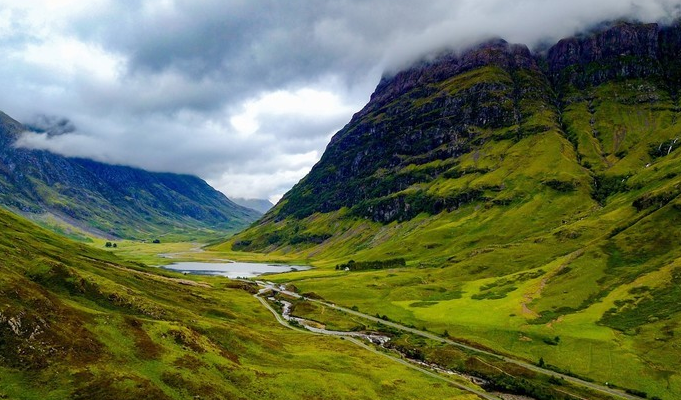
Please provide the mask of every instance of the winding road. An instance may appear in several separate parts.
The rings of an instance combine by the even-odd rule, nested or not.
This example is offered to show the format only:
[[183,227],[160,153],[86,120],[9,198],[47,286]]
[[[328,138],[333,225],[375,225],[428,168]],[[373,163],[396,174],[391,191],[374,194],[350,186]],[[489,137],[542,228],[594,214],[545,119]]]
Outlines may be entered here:
[[[564,380],[572,383],[576,385],[584,387],[622,399],[631,400],[643,400],[642,397],[636,396],[617,389],[591,382],[534,365],[524,361],[497,354],[489,351],[480,349],[461,342],[439,336],[432,333],[412,328],[393,322],[384,320],[364,313],[340,306],[321,300],[306,298],[306,300],[315,303],[356,316],[416,335],[458,347],[466,350],[493,357],[508,363],[517,365],[532,371]],[[261,292],[272,290],[296,298],[304,298],[297,293],[286,290],[282,287],[270,282],[255,281],[263,288]],[[278,320],[288,326],[278,315],[265,301],[256,295],[277,317]],[[423,369],[410,364],[414,368],[433,374],[432,372]],[[492,399],[499,399],[496,397],[485,397],[490,395],[485,392],[483,398]],[[403,363],[406,361],[385,355]],[[447,379],[438,375],[441,379]],[[466,387],[466,390],[473,391]],[[474,392],[476,394],[481,395],[480,393]]]
[[[462,390],[476,395],[487,400],[502,400],[502,399],[489,393],[464,385],[454,380],[450,379],[424,368],[418,366],[405,360],[377,350],[349,334],[345,335],[337,331],[333,336],[341,337],[350,342],[376,354],[383,356],[410,368],[421,372],[429,376],[443,381]],[[321,333],[291,326],[265,299],[261,297],[262,293],[269,289],[273,289],[285,294],[290,295],[291,292],[281,291],[271,286],[265,286],[267,287],[253,296],[262,304],[274,315],[276,320],[282,325],[292,330],[301,331],[311,334],[324,335],[327,333]],[[302,297],[298,295],[294,297]]]

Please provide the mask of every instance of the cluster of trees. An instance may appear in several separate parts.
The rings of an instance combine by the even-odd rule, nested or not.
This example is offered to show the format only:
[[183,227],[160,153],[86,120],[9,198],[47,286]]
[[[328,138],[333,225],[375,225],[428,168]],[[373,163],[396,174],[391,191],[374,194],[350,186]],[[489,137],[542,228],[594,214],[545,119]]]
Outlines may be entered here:
[[[105,243],[105,247],[108,248],[116,248],[118,247],[117,243],[108,241]],[[159,239],[154,239],[152,242],[152,243],[157,244],[161,243]]]
[[356,262],[353,260],[347,261],[349,262],[343,264],[339,264],[334,268],[337,270],[362,271],[360,270],[373,270],[393,268],[404,267],[406,266],[406,262],[404,258],[397,258],[393,259],[370,261],[364,261]]
[[610,176],[604,175],[596,175],[591,193],[591,197],[601,205],[605,205],[606,199],[610,196],[617,193],[625,192],[630,189],[626,182],[630,176],[622,175],[614,175]]

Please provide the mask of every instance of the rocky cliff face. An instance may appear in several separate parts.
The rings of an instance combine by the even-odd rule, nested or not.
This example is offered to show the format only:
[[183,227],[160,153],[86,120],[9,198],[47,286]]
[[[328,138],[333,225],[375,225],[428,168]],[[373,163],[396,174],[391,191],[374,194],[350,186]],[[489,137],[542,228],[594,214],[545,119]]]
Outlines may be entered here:
[[559,85],[558,89],[562,89],[564,85],[574,85],[581,88],[588,86],[595,86],[611,79],[641,78],[661,75],[660,53],[658,43],[660,36],[660,27],[656,24],[637,25],[621,24],[612,28],[585,38],[575,38],[563,39],[549,50],[546,59],[548,66],[548,73],[554,82]]
[[547,72],[559,91],[567,85],[572,85],[581,88],[596,86],[613,79],[654,78],[662,80],[668,88],[677,91],[679,86],[678,74],[679,56],[681,49],[681,29],[677,26],[661,27],[657,24],[619,24],[609,29],[586,37],[563,39],[550,49],[544,57],[548,66]]
[[164,173],[153,173],[130,167],[109,165],[85,159],[68,158],[48,152],[16,148],[12,145],[18,136],[25,128],[18,122],[0,112],[0,204],[29,216],[49,215],[87,231],[107,236],[133,238],[147,238],[165,234],[194,237],[232,232],[244,227],[258,217],[258,213],[235,204],[197,177]]
[[[322,158],[305,179],[284,197],[282,204],[269,218],[304,217],[316,212],[329,212],[345,207],[354,208],[356,214],[384,222],[412,217],[422,211],[434,213],[455,207],[462,202],[481,198],[475,193],[463,193],[452,201],[422,196],[412,203],[404,196],[375,201],[403,191],[412,185],[437,178],[453,167],[450,163],[488,140],[484,133],[490,130],[503,131],[502,136],[516,139],[555,128],[561,124],[559,100],[569,101],[574,91],[592,88],[613,80],[650,79],[672,94],[678,86],[678,56],[681,43],[678,27],[662,28],[656,24],[621,24],[586,37],[561,40],[544,54],[532,54],[525,46],[509,44],[500,40],[488,43],[460,55],[448,55],[383,79],[365,107],[353,117],[348,125],[334,136]],[[406,166],[428,164],[437,160],[445,162],[418,174],[400,173]]]
[[[421,207],[410,207],[411,212],[405,212],[410,201],[394,197],[380,204],[370,201],[399,192],[416,183],[434,179],[452,167],[450,162],[485,141],[483,131],[505,129],[508,137],[521,137],[544,127],[532,120],[537,106],[552,108],[552,95],[549,84],[527,47],[495,41],[457,57],[449,55],[427,65],[421,65],[382,81],[366,107],[354,116],[351,122],[333,138],[320,162],[300,184],[285,196],[280,215],[306,216],[314,212],[328,212],[344,207],[356,207],[357,214],[385,222],[407,218],[421,212]],[[463,193],[457,200],[451,201],[425,196],[421,201],[434,213],[456,206],[460,201],[478,197],[475,193]],[[417,174],[394,174],[412,164],[424,165],[438,160],[447,162]]]
[[[626,169],[650,164],[648,149],[674,139],[668,135],[648,134],[638,124],[672,123],[678,110],[676,97],[680,75],[681,27],[646,24],[618,23],[598,32],[562,40],[546,51],[534,55],[526,46],[509,44],[502,40],[488,42],[459,55],[449,54],[382,79],[368,104],[332,139],[320,161],[263,219],[265,225],[288,219],[300,220],[315,214],[348,210],[349,215],[382,223],[408,221],[420,214],[435,215],[456,210],[467,204],[503,205],[531,191],[531,184],[567,188],[580,188],[594,200],[600,174],[627,174]],[[562,149],[548,164],[562,168],[524,170],[528,165],[512,165],[507,152],[510,145],[540,140],[547,136]],[[646,108],[635,110],[637,116],[666,109],[665,115],[634,121],[613,119],[613,112],[626,113],[629,106]],[[508,176],[523,171],[528,176],[515,186]],[[545,150],[533,146],[522,157],[531,157],[531,152]],[[278,241],[274,238],[261,244],[269,246]],[[488,178],[461,183],[475,176]]]

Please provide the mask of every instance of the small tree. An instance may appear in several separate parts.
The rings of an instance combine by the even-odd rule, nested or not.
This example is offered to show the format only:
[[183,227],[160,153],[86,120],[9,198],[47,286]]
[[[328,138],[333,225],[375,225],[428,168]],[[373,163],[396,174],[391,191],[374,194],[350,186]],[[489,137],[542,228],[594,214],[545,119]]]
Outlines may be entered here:
[[105,244],[105,247],[109,248],[112,247],[112,243],[107,241]]
[[113,248],[117,248],[117,244],[115,243],[113,243],[112,246]]

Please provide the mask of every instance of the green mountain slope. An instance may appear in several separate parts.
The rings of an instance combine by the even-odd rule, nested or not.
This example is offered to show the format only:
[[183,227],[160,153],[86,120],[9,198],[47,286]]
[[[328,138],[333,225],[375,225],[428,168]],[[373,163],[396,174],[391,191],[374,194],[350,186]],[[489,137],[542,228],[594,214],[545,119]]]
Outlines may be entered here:
[[341,340],[307,334],[280,326],[269,312],[249,292],[254,286],[221,278],[208,279],[204,282],[156,274],[138,265],[121,261],[111,254],[64,239],[0,209],[0,332],[0,398],[15,399],[255,399],[260,398],[283,399],[315,398],[324,399],[384,398],[390,392],[390,398],[470,399],[474,398],[417,372]]
[[134,168],[104,164],[90,160],[68,158],[44,151],[21,149],[13,146],[15,140],[25,129],[21,124],[0,112],[0,204],[57,230],[74,229],[101,235],[135,239],[156,238],[162,235],[167,239],[180,238],[194,240],[198,238],[215,237],[244,228],[258,217],[258,212],[236,205],[202,180],[194,176],[165,173],[153,173]]
[[[681,396],[679,351],[681,232],[681,168],[679,107],[681,27],[620,23],[598,32],[563,40],[545,52],[533,55],[526,47],[494,41],[459,55],[448,55],[382,80],[368,104],[333,138],[318,165],[257,224],[216,248],[296,255],[329,267],[295,283],[297,287],[340,303],[440,332],[452,334],[536,361],[540,359],[574,373],[671,399]],[[406,268],[374,270],[395,259],[405,259]],[[354,272],[353,268],[375,271]]]

